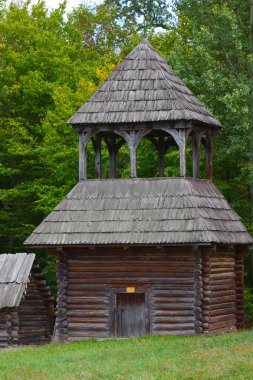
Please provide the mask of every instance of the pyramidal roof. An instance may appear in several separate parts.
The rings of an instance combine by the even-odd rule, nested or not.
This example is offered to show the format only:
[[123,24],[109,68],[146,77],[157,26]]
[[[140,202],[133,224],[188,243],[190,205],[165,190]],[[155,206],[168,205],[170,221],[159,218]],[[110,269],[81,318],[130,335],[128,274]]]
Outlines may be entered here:
[[135,48],[112,73],[109,77],[86,103],[71,118],[68,123],[74,126],[85,126],[97,124],[144,123],[148,122],[167,121],[177,121],[181,120],[192,121],[215,127],[221,127],[221,124],[215,118],[193,94],[169,66],[164,58],[162,58],[150,44],[147,39],[143,39]]

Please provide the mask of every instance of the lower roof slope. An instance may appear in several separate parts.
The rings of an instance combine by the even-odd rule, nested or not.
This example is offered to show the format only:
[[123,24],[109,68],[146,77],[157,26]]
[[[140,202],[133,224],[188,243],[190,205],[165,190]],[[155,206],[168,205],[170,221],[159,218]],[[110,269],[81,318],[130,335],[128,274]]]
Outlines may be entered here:
[[223,196],[217,189],[211,181],[177,178],[160,178],[158,179],[126,179],[86,180],[77,184],[63,200],[34,231],[27,239],[24,244],[30,246],[49,246],[127,244],[208,244],[213,243],[236,244],[252,244],[253,240],[242,223],[240,218],[231,208]]
[[29,279],[32,266],[35,258],[35,254],[19,253],[14,254],[0,254],[0,308],[14,307],[19,306],[21,300],[26,290]]

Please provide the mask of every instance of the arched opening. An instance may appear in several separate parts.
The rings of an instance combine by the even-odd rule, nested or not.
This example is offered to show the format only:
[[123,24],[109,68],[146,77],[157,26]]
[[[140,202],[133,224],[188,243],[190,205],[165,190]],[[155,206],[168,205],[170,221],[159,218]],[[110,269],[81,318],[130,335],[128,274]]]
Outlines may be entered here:
[[153,143],[148,138],[145,138],[141,139],[137,149],[137,176],[140,178],[148,178],[157,177],[159,176],[158,163],[158,152]]
[[[79,153],[79,171],[80,179],[91,178],[113,178],[120,177],[122,178],[137,177],[137,167],[138,169],[138,177],[142,178],[172,176],[179,176],[184,177],[188,175],[192,165],[194,175],[197,179],[200,174],[199,160],[201,139],[202,135],[196,133],[189,129],[181,128],[164,128],[151,130],[146,128],[145,129],[124,131],[123,130],[100,132],[93,131],[80,133],[79,144],[80,148]],[[186,160],[192,151],[193,160],[189,160],[188,168],[186,172]],[[137,158],[137,149],[138,151],[138,161]],[[193,133],[188,137],[191,132]]]
[[197,129],[193,131],[192,140],[192,168],[193,178],[203,178],[212,179],[212,171],[213,149],[213,134],[209,131],[201,131]]
[[205,147],[206,143],[206,136],[203,136],[201,139],[200,150],[199,154],[200,160],[200,174],[199,178],[206,178],[206,159],[207,159],[206,155],[206,151]]
[[186,163],[187,161],[186,170],[186,176],[188,177],[192,177],[193,169],[193,131],[189,136],[187,141],[186,152]]
[[117,177],[122,178],[129,178],[130,176],[130,151],[128,146],[125,142],[119,149],[118,151],[117,160],[117,168],[116,173]]
[[178,147],[175,142],[175,144],[171,145],[167,151],[165,155],[165,159],[168,164],[166,165],[165,170],[165,176],[168,177],[179,177],[180,175],[180,151]]

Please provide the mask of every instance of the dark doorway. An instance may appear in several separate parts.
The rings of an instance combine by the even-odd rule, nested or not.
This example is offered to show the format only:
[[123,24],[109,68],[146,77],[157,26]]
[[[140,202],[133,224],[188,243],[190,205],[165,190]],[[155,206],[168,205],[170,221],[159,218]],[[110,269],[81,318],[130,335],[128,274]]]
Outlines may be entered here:
[[116,296],[116,336],[121,337],[133,337],[147,335],[146,332],[145,303],[145,293],[117,293]]

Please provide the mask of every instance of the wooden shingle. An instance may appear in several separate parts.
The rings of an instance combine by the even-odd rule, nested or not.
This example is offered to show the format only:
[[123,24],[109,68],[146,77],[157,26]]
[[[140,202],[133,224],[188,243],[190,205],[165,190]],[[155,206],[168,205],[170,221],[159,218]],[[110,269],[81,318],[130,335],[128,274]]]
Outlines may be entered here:
[[240,218],[231,208],[223,196],[210,180],[199,180],[179,178],[140,179],[88,180],[79,183],[34,231],[30,237],[25,241],[25,245],[31,246],[70,245],[81,244],[94,245],[117,244],[207,244],[215,243],[232,244],[251,244],[253,241],[243,225]]
[[143,39],[139,45],[133,50],[113,72],[110,76],[93,95],[76,113],[69,121],[68,123],[74,126],[97,126],[107,124],[112,124],[169,121],[177,121],[182,120],[189,121],[193,121],[216,128],[222,127],[220,123],[193,94],[169,66],[165,60],[155,50],[146,39]]

